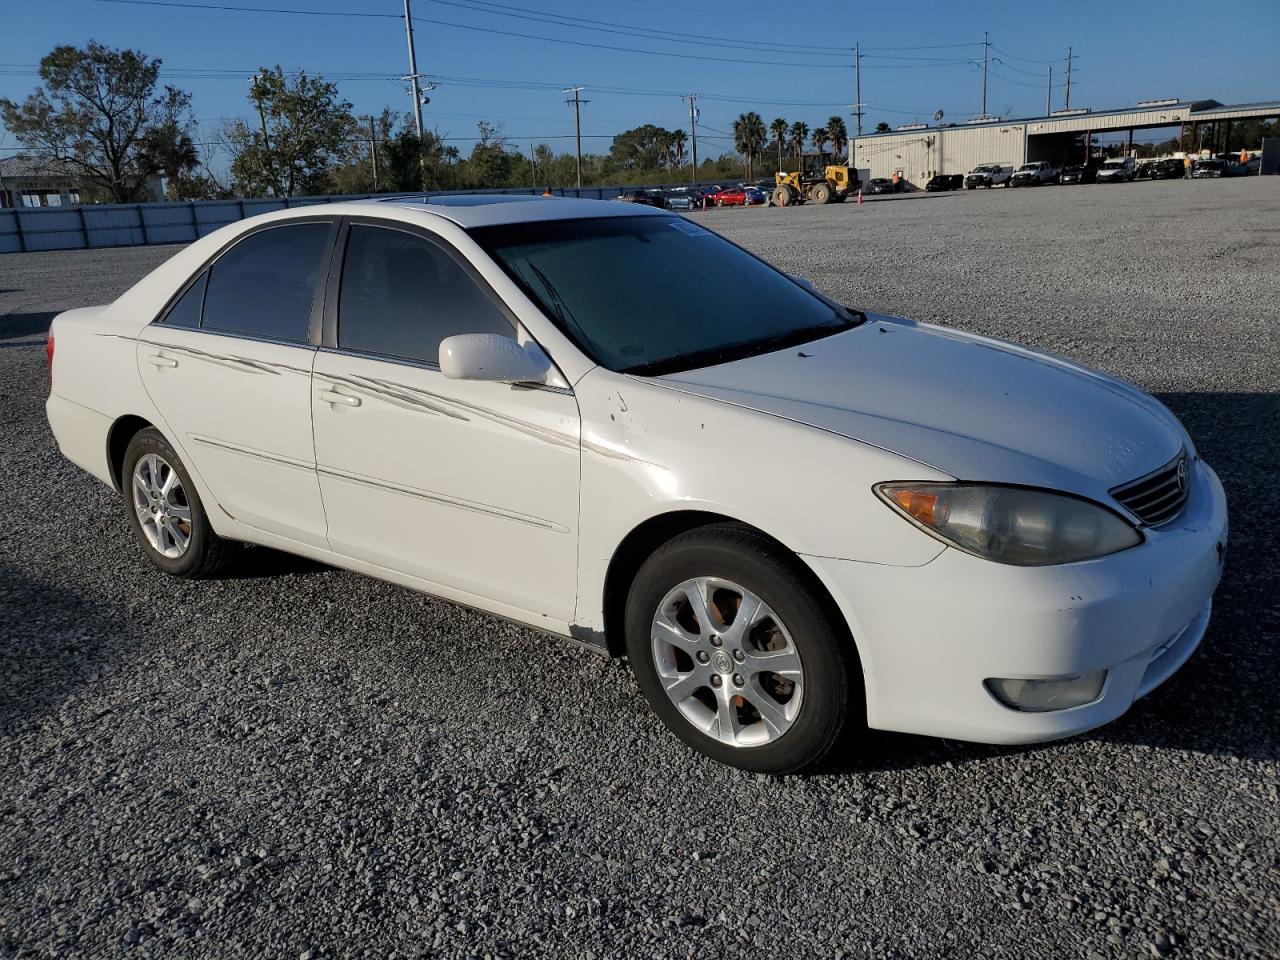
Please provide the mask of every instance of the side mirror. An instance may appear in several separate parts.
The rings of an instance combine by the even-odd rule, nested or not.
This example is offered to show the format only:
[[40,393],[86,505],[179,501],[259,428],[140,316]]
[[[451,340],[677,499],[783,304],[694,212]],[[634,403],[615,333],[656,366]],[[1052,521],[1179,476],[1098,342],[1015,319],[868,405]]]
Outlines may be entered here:
[[498,382],[543,384],[547,382],[550,365],[543,357],[536,357],[511,337],[495,334],[463,334],[446,337],[439,346],[439,365],[442,372],[448,379]]

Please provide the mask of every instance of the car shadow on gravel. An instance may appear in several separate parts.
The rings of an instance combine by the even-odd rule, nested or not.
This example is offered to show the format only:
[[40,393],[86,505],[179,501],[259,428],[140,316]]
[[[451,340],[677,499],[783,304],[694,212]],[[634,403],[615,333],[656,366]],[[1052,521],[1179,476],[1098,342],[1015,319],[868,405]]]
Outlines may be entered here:
[[44,334],[48,332],[52,319],[58,314],[55,312],[37,312],[33,313],[13,313],[0,316],[0,339],[7,339],[28,336],[34,334]]
[[[1274,586],[1280,567],[1280,494],[1274,482],[1280,460],[1280,393],[1157,393],[1157,397],[1185,424],[1201,456],[1218,472],[1226,490],[1231,518],[1226,570],[1215,597],[1213,618],[1201,647],[1180,671],[1115,721],[1074,740],[1197,752],[1246,760],[1274,761],[1280,758],[1280,646],[1280,608],[1274,601]],[[887,771],[972,762],[1046,749],[1044,745],[1002,747],[872,731],[854,747],[840,751],[822,774],[839,774]]]
[[317,561],[265,547],[253,545],[246,548],[230,569],[219,575],[219,579],[230,580],[244,580],[290,576],[307,576],[325,572],[333,568]]
[[71,589],[35,580],[8,564],[0,563],[0,732],[8,733],[28,719],[56,712],[75,689],[99,679],[120,661],[122,652],[132,644],[127,622],[118,612]]

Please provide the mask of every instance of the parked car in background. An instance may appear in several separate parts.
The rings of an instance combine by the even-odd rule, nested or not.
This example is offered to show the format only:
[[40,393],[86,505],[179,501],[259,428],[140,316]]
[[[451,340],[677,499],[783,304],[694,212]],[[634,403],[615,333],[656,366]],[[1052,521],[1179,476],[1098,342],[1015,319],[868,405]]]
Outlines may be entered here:
[[703,205],[701,193],[691,188],[675,188],[667,194],[666,201],[667,209],[676,210],[692,210],[701,209]]
[[1185,175],[1185,165],[1183,159],[1173,158],[1163,158],[1151,162],[1148,166],[1148,177],[1153,180],[1164,179],[1182,179]]
[[869,195],[882,194],[890,194],[895,192],[894,185],[891,179],[885,178],[874,178],[871,179],[865,192]]
[[1012,170],[999,164],[990,163],[977,166],[964,177],[964,189],[988,188],[999,185],[1008,185],[1012,175]]
[[[492,195],[376,199],[283,210],[234,222],[186,246],[111,304],[62,312],[50,325],[48,418],[60,452],[113,490],[137,548],[161,574],[195,581],[233,569],[245,542],[282,550],[438,596],[627,659],[640,689],[669,730],[709,758],[756,772],[781,773],[815,765],[837,745],[855,761],[868,746],[864,727],[1008,745],[1053,740],[1109,723],[1180,670],[1207,632],[1228,529],[1224,489],[1174,415],[1154,397],[1099,371],[1016,344],[845,306],[688,219],[636,203]],[[534,639],[484,627],[473,640],[496,675],[523,662]],[[92,526],[105,499],[68,481],[53,496]],[[181,630],[195,582],[170,590],[172,629]],[[514,700],[495,722],[539,729]],[[628,698],[614,676],[580,695]],[[401,603],[390,613],[401,636],[418,640],[413,624]],[[649,724],[624,719],[619,726],[646,736]]]
[[698,188],[698,192],[705,203],[705,206],[709,207],[714,205],[714,200],[717,195],[725,189],[720,185],[710,185]]
[[1226,161],[1214,158],[1196,160],[1193,165],[1191,173],[1192,178],[1198,179],[1207,178],[1221,178],[1233,176],[1233,172],[1230,164]]
[[666,197],[662,190],[649,188],[629,191],[615,198],[616,201],[627,203],[634,203],[651,206],[661,209],[666,207]]
[[1110,183],[1129,182],[1134,180],[1136,175],[1136,161],[1131,157],[1107,159],[1098,169],[1096,179],[1097,183]]
[[763,205],[768,203],[770,194],[755,185],[744,185],[743,189],[746,196],[746,205]]
[[1058,179],[1061,184],[1072,184],[1093,183],[1096,178],[1096,167],[1090,164],[1069,166],[1063,169]]
[[931,178],[926,184],[925,188],[927,192],[936,192],[949,191],[961,189],[964,185],[965,179],[965,175],[961,174],[953,175],[937,175]]
[[718,191],[714,196],[714,205],[718,207],[735,206],[744,206],[748,204],[748,198],[746,190],[740,186],[731,186]]
[[1042,185],[1056,182],[1058,178],[1058,171],[1053,165],[1045,161],[1022,164],[1013,174],[1010,179],[1008,185],[1012,187],[1033,186]]

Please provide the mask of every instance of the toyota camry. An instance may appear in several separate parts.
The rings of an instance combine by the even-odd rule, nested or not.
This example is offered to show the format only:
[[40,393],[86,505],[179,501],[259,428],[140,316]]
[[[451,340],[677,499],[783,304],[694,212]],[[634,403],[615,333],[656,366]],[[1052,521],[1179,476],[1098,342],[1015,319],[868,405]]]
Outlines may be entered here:
[[458,196],[351,202],[270,213],[229,225],[188,246],[109,305],[63,312],[50,328],[48,418],[64,456],[119,492],[139,548],[165,574],[200,579],[228,569],[248,543],[289,551],[480,609],[627,659],[654,712],[686,744],[717,760],[756,771],[798,771],[839,749],[856,752],[866,727],[997,743],[1026,743],[1073,735],[1114,719],[1181,667],[1205,635],[1228,527],[1222,485],[1175,417],[1150,395],[1104,374],[1029,348],[843,305],[688,219],[651,207],[559,198]]

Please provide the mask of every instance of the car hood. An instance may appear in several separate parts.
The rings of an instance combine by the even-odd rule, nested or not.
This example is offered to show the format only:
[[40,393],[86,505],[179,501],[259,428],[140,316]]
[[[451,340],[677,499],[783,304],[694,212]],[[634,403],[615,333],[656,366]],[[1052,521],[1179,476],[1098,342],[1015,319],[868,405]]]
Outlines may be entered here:
[[1099,500],[1110,488],[1139,477],[1170,461],[1189,440],[1176,418],[1156,399],[1127,384],[1059,357],[980,336],[881,315],[868,315],[867,322],[851,330],[797,347],[710,367],[654,378],[669,387],[811,425],[903,455],[959,479],[1020,484],[1066,490]]

